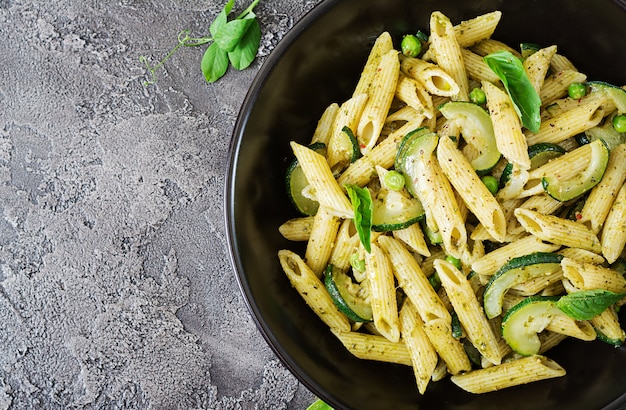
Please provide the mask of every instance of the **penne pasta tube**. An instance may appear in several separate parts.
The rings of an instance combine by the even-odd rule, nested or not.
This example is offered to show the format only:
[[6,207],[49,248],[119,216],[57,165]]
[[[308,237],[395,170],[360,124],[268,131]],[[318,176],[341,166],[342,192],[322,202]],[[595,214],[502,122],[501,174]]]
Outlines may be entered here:
[[298,292],[305,302],[330,329],[340,332],[346,332],[350,331],[350,324],[347,318],[338,310],[324,286],[318,277],[298,255],[291,251],[287,250],[281,250],[278,254],[279,260],[283,270],[288,278],[291,284]]
[[568,87],[571,83],[578,82],[582,82],[586,81],[587,77],[586,75],[575,70],[565,69],[564,70],[556,72],[546,78],[539,93],[540,98],[544,107],[552,103],[558,99],[566,96]]
[[434,95],[446,97],[450,97],[459,93],[460,88],[451,75],[450,75],[439,66],[417,58],[405,57],[401,57],[401,69],[403,73],[419,81],[425,88],[428,92]]
[[442,359],[446,364],[449,373],[454,375],[471,370],[471,364],[461,342],[453,337],[450,323],[442,319],[438,318],[424,323],[423,328],[431,343]]
[[500,390],[506,388],[546,379],[551,378],[564,376],[566,372],[558,363],[544,356],[538,355],[534,355],[503,363],[499,365],[473,371],[457,375],[451,377],[452,382],[464,390],[476,394]]
[[[626,144],[622,144],[610,151],[609,161],[601,180],[597,185],[593,187],[580,213],[580,218],[578,221],[587,225],[594,233],[598,234],[602,228],[607,217],[618,197],[618,192],[626,180]],[[625,229],[624,219],[618,219],[606,226],[610,229]],[[614,217],[620,214],[614,213]]]
[[432,12],[430,20],[430,46],[429,51],[433,53],[439,66],[452,77],[459,88],[457,93],[449,95],[452,100],[469,101],[469,87],[467,75],[460,46],[457,39],[454,28],[448,17],[440,12]]
[[409,299],[415,306],[424,322],[430,321],[435,318],[441,318],[450,323],[451,319],[450,314],[443,304],[414,257],[409,252],[398,240],[387,236],[379,236],[378,242],[382,249],[386,252],[389,257],[393,267],[393,271],[398,282],[398,286],[403,289]]
[[335,335],[349,352],[359,359],[369,360],[400,364],[408,366],[412,366],[411,355],[404,342],[392,342],[381,336],[349,331],[345,332],[336,331],[335,329],[331,329]]
[[306,177],[313,189],[316,197],[321,206],[325,206],[331,210],[336,216],[346,218],[353,218],[354,213],[351,203],[340,187],[335,179],[325,158],[321,155],[310,149],[295,142],[291,142],[292,149]]
[[400,65],[397,50],[392,50],[383,55],[380,62],[373,79],[368,93],[369,97],[363,109],[357,128],[356,137],[358,141],[361,152],[364,154],[370,151],[377,142],[383,127],[396,90]]
[[613,307],[609,307],[600,314],[589,320],[599,334],[606,339],[615,343],[622,344],[626,339],[626,333],[621,327],[617,313]]
[[318,277],[321,277],[327,265],[332,253],[340,222],[339,218],[335,217],[325,206],[320,206],[314,218],[311,234],[305,252],[305,260],[307,264]]
[[283,237],[289,240],[294,241],[308,241],[311,234],[313,224],[314,216],[308,216],[306,217],[300,217],[291,219],[285,222],[279,226],[279,231]]
[[479,55],[466,48],[462,48],[461,52],[468,77],[478,82],[487,81],[496,84],[500,83],[500,79],[483,60],[482,56]]
[[530,233],[545,241],[560,245],[585,249],[597,253],[601,253],[601,247],[600,242],[595,234],[582,224],[552,215],[547,215],[526,209],[518,208],[514,213],[521,225]]
[[492,275],[503,265],[509,260],[513,258],[529,254],[535,252],[552,252],[558,249],[559,245],[545,243],[537,237],[529,235],[513,242],[491,251],[471,264],[472,270],[481,275]]
[[470,341],[479,352],[493,364],[501,364],[501,358],[497,339],[488,322],[483,309],[478,300],[466,276],[450,263],[444,260],[435,260],[434,266],[458,317]]
[[[419,81],[400,72],[398,79],[395,95],[398,99],[404,102],[415,110],[417,114],[418,114],[431,119],[434,115],[434,109],[431,96],[425,91],[423,86]],[[393,118],[393,114],[386,118]]]
[[554,315],[546,328],[546,330],[582,340],[589,341],[596,339],[596,332],[590,322],[586,321],[578,321],[566,315],[558,314],[560,315]]
[[471,212],[476,216],[483,226],[496,241],[503,242],[506,234],[506,221],[504,213],[499,203],[482,182],[467,159],[456,147],[455,143],[449,138],[440,138],[437,150],[437,155],[441,168],[443,172],[459,194]]
[[375,243],[371,243],[371,252],[365,254],[366,270],[370,285],[370,300],[373,316],[375,326],[382,336],[393,342],[398,342],[400,337],[400,332],[394,278],[391,264],[385,252]]
[[551,61],[557,50],[557,47],[553,45],[549,47],[543,48],[535,52],[524,60],[523,65],[525,71],[534,89],[539,93],[543,85],[547,73],[550,68]]
[[311,141],[311,144],[319,142],[323,143],[327,145],[329,141],[333,124],[336,116],[339,110],[339,105],[336,103],[332,103],[326,108],[319,119]]
[[382,32],[377,38],[370,52],[358,82],[353,92],[353,97],[362,94],[368,94],[378,67],[383,55],[384,55],[393,49],[393,41],[389,32]]
[[615,198],[613,205],[606,218],[601,235],[602,253],[609,263],[615,262],[623,252],[626,244],[626,184],[623,184]]
[[584,290],[595,289],[602,289],[617,293],[626,292],[626,278],[620,273],[612,269],[597,265],[588,263],[583,263],[567,258],[563,258],[561,262],[564,277],[570,281],[576,288]]
[[335,243],[332,253],[328,262],[342,271],[347,271],[350,267],[350,258],[357,250],[359,246],[359,239],[352,220],[348,219],[344,219],[341,223],[339,230],[336,236]]
[[427,335],[423,329],[423,323],[414,305],[409,300],[404,303],[399,315],[402,340],[406,346],[410,354],[415,377],[419,393],[424,394],[427,386],[431,379],[438,362],[438,356]]
[[414,223],[403,229],[396,230],[392,232],[393,236],[397,239],[401,241],[409,248],[413,251],[423,256],[430,256],[431,254],[430,250],[424,238],[424,235],[419,223]]
[[353,132],[355,131],[362,114],[365,106],[368,101],[368,94],[359,94],[344,102],[340,107],[336,115],[330,131],[329,139],[327,145],[327,149],[326,158],[333,173],[341,172],[351,161],[353,156],[353,150],[351,146],[347,149],[344,140],[346,136],[344,134],[344,127],[348,128]]
[[530,161],[528,151],[528,144],[524,135],[521,130],[521,124],[512,102],[507,93],[491,83],[483,81],[482,87],[487,97],[487,104],[492,120],[497,147],[504,157],[517,166],[522,170],[526,170],[530,169]]
[[542,122],[537,133],[532,134],[529,130],[526,135],[528,145],[532,145],[543,142],[552,143],[558,143],[587,130],[599,124],[606,114],[602,99],[583,100],[577,107],[567,111],[548,120]]

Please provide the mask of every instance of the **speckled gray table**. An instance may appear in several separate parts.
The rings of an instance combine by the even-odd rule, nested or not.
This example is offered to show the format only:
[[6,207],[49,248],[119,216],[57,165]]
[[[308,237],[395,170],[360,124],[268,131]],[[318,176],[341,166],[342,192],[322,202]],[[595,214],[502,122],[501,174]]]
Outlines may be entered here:
[[[205,84],[199,66],[204,49],[184,48],[159,71],[157,86],[144,87],[145,73],[138,56],[145,54],[157,60],[176,44],[178,31],[189,28],[195,36],[208,34],[208,26],[226,1],[205,0],[32,1],[0,0],[0,409],[130,408],[179,409],[305,408],[314,398],[278,361],[260,335],[246,309],[228,259],[223,218],[223,191],[229,142],[238,111],[256,72],[280,39],[317,1],[293,0],[262,0],[256,10],[263,32],[258,60],[247,71],[231,71],[215,85]],[[241,11],[249,3],[237,0],[234,12]]]
[[[194,35],[203,35],[224,2],[213,0],[126,0],[112,1],[46,0],[0,0],[0,409],[253,409],[303,409],[315,398],[278,361],[256,329],[241,296],[229,262],[223,220],[223,191],[229,141],[238,111],[257,70],[284,34],[320,0],[262,0],[256,10],[263,31],[258,60],[245,72],[230,71],[216,85],[205,84],[198,66],[204,49],[183,48],[158,73],[158,84],[147,87],[141,84],[147,77],[138,56],[162,57],[175,45],[178,31],[189,28]],[[237,0],[235,11],[242,10],[249,3]]]

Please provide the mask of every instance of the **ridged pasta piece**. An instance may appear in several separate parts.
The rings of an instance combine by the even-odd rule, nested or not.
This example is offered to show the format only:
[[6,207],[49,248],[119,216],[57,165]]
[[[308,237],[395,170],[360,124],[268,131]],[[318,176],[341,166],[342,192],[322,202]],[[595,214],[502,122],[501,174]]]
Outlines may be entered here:
[[330,329],[339,332],[346,332],[350,331],[350,324],[346,316],[338,310],[324,286],[318,277],[308,266],[300,256],[293,252],[288,250],[279,250],[278,255],[281,266],[291,284],[298,292],[305,302]]
[[503,363],[499,365],[473,371],[451,377],[452,382],[464,390],[477,394],[500,390],[506,388],[529,383],[539,380],[564,376],[566,372],[558,363],[544,356],[538,355],[534,355]]
[[501,358],[498,346],[498,341],[489,324],[482,308],[472,288],[465,275],[450,263],[444,260],[435,260],[434,266],[458,317],[465,330],[467,337],[477,350],[493,364],[501,364]]
[[601,253],[601,246],[597,236],[584,225],[570,220],[553,215],[547,215],[526,209],[518,208],[514,214],[522,226],[531,234],[545,241],[560,245],[585,249],[597,253]]
[[400,337],[400,333],[394,277],[392,266],[387,255],[376,243],[371,243],[371,252],[365,254],[366,270],[370,285],[370,301],[372,309],[374,323],[381,335],[393,342],[398,342]]

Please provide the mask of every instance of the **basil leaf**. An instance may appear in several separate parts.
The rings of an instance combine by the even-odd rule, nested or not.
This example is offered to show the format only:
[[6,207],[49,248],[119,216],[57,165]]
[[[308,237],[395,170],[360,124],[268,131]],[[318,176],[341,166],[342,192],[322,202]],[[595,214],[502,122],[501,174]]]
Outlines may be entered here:
[[216,81],[226,73],[229,63],[227,52],[221,49],[217,43],[212,43],[205,52],[201,62],[201,69],[207,82],[212,83]]
[[260,44],[261,32],[260,27],[257,21],[253,19],[252,23],[240,41],[232,51],[227,54],[231,63],[237,70],[242,70],[248,67],[255,58]]
[[556,304],[559,309],[572,318],[578,320],[589,320],[598,315],[613,304],[626,297],[626,293],[616,293],[601,289],[595,289],[591,290],[587,290],[574,292],[564,296],[559,299]]
[[512,100],[524,127],[535,133],[538,131],[541,122],[540,115],[541,100],[538,94],[532,85],[524,69],[522,62],[509,51],[497,51],[482,58],[497,76],[499,77]]
[[371,251],[371,230],[372,222],[373,204],[370,192],[367,188],[362,188],[355,185],[346,185],[345,187],[352,204],[355,216],[354,217],[354,221],[359,238],[365,249],[369,254]]

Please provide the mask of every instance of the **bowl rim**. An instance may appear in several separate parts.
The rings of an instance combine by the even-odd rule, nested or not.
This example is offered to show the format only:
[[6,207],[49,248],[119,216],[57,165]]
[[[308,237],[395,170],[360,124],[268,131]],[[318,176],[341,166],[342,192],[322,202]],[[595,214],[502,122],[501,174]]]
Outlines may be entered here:
[[247,123],[257,98],[265,82],[283,55],[291,46],[294,41],[319,17],[328,11],[341,0],[322,0],[295,22],[292,28],[288,30],[268,56],[259,69],[245,96],[238,114],[229,145],[227,159],[228,160],[224,190],[224,209],[226,225],[227,243],[230,262],[236,276],[238,287],[248,310],[257,328],[270,348],[288,370],[308,389],[315,395],[320,396],[324,395],[318,384],[301,369],[286,352],[278,348],[278,342],[266,322],[260,319],[261,313],[256,304],[247,297],[250,293],[249,286],[243,277],[243,265],[240,258],[235,251],[237,244],[237,240],[235,236],[234,199],[234,190],[232,189],[236,175],[236,164],[243,134],[246,129]]
[[[236,230],[236,224],[234,215],[235,195],[233,188],[236,176],[236,167],[242,138],[246,130],[249,119],[259,95],[265,83],[282,57],[309,26],[343,0],[322,0],[303,14],[284,35],[260,66],[241,104],[231,136],[227,153],[227,168],[223,194],[223,198],[227,246],[230,263],[234,271],[238,287],[248,311],[256,327],[267,344],[280,361],[296,378],[299,382],[316,396],[335,404],[333,399],[321,388],[319,384],[303,370],[285,350],[281,348],[272,330],[262,318],[261,312],[257,303],[249,298],[251,291],[250,286],[245,279],[243,264],[241,258],[236,251],[238,242],[235,234]],[[609,403],[603,406],[601,410],[618,410],[620,406],[626,404],[626,391]],[[611,0],[617,7],[622,8],[626,13],[626,0]]]

